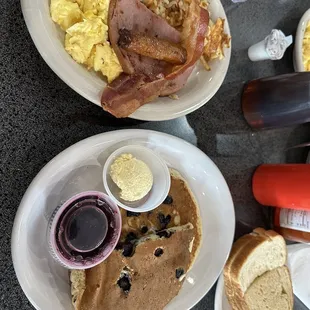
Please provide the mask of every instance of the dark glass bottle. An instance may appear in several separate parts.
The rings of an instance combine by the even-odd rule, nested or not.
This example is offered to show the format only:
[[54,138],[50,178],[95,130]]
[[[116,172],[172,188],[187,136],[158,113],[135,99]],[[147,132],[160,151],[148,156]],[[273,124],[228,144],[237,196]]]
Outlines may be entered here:
[[299,72],[254,80],[247,83],[244,88],[242,96],[242,107],[245,119],[252,128],[259,129],[277,128],[281,127],[310,122],[310,72]]

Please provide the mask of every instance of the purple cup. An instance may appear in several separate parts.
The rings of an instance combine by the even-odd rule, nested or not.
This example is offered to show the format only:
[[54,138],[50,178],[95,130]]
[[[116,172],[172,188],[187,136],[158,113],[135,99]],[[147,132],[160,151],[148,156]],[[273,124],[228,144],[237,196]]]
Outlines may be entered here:
[[73,196],[55,210],[50,218],[47,231],[47,235],[49,251],[53,258],[64,267],[70,269],[87,269],[95,266],[102,262],[109,256],[116,246],[120,237],[122,224],[120,211],[118,206],[111,200],[109,196],[101,192],[95,191],[86,191]]

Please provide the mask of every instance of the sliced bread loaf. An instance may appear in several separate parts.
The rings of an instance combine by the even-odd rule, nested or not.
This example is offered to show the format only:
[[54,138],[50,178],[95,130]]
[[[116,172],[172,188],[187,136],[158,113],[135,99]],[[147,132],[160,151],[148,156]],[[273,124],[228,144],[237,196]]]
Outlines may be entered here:
[[265,273],[256,279],[251,285],[245,294],[245,301],[247,305],[250,310],[289,310],[293,309],[293,298],[292,285],[288,268],[284,266],[272,270]]
[[239,306],[243,306],[244,309],[246,306],[244,299],[239,297],[241,293],[236,289],[235,284],[231,276],[233,264],[236,258],[241,254],[243,249],[247,244],[251,243],[259,244],[265,241],[265,236],[256,236],[254,239],[253,234],[247,234],[242,237],[235,242],[233,246],[228,259],[224,268],[224,279],[226,294],[229,301],[235,310],[236,309],[233,305],[236,301]]
[[287,253],[286,252],[286,245],[283,237],[272,231],[267,231],[261,228],[258,228],[252,233],[241,238],[234,244],[229,258],[224,269],[224,279],[227,298],[234,309],[249,309],[244,298],[245,293],[255,279],[263,274],[267,271],[283,266],[286,262]]

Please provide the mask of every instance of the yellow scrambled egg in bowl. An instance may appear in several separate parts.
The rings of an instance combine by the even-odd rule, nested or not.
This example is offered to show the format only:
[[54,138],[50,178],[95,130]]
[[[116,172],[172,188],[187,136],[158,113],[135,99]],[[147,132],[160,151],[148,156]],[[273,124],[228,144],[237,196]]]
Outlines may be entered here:
[[122,71],[122,68],[115,53],[111,47],[108,38],[108,27],[107,22],[108,18],[109,0],[51,0],[50,8],[52,20],[56,23],[66,32],[65,39],[65,49],[75,61],[86,66],[90,69],[100,72],[106,77],[109,83],[119,76]]
[[310,71],[310,20],[307,24],[304,34],[302,51],[303,55],[303,60],[304,68],[306,71]]

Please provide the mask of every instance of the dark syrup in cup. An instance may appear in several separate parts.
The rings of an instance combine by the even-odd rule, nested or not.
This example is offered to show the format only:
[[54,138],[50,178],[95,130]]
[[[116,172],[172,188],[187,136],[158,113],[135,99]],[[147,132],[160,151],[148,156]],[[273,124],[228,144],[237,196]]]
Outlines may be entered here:
[[101,262],[108,257],[118,242],[121,226],[121,220],[120,213],[117,206],[113,203],[107,195],[99,192],[85,192],[75,196],[63,204],[53,217],[50,233],[51,246],[52,250],[60,263],[68,268],[89,268]]
[[89,252],[96,249],[104,240],[107,234],[108,228],[108,221],[106,216],[104,212],[100,209],[95,206],[87,205],[79,208],[73,212],[67,217],[66,221],[67,222],[63,221],[63,226],[65,226],[64,234],[63,238],[68,246],[75,251],[84,252]]

